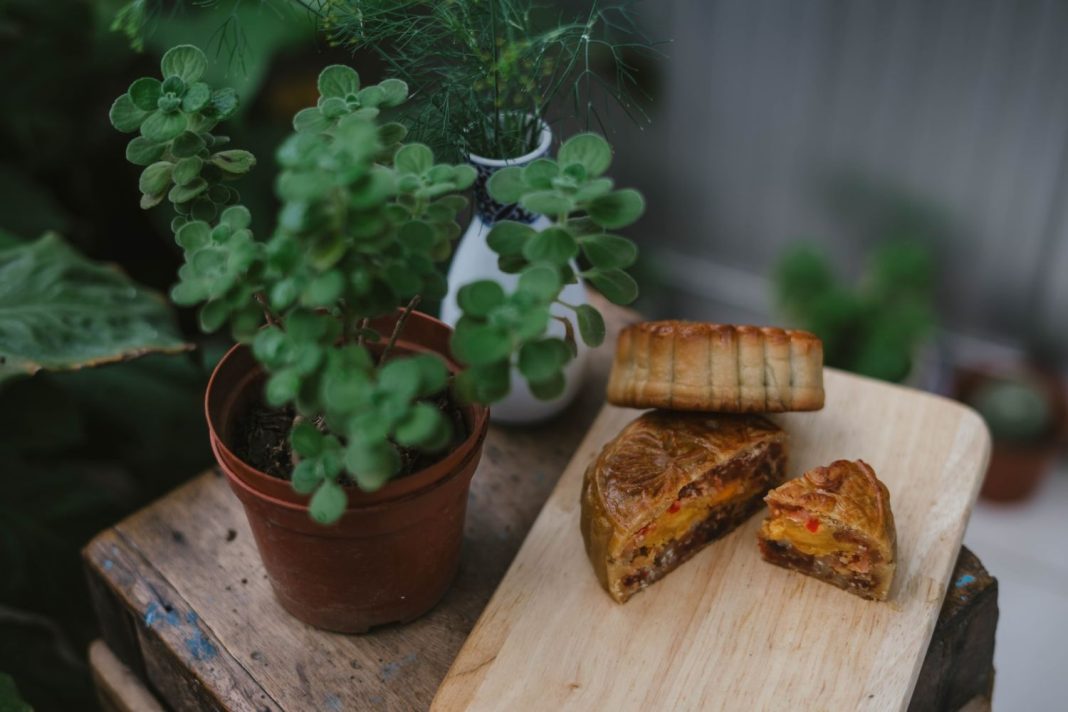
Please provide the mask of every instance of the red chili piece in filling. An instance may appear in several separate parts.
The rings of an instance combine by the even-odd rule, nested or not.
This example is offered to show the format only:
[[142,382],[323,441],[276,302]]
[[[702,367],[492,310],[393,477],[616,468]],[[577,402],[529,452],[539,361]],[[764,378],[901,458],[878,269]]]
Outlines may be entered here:
[[815,533],[819,530],[820,524],[819,520],[813,517],[808,519],[805,525],[810,532]]
[[667,509],[668,513],[675,513],[679,511],[681,507],[681,501],[677,500],[672,503],[672,505]]

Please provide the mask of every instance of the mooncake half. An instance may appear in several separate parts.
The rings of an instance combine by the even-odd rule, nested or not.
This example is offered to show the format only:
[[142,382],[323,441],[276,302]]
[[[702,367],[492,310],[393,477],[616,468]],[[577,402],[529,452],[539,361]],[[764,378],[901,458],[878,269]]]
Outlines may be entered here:
[[786,460],[786,434],[769,420],[756,415],[727,415],[649,411],[627,425],[601,452],[585,473],[581,502],[581,527],[588,556],[601,586],[618,602],[625,602],[634,594],[665,576],[711,541],[733,530],[761,507],[763,494],[783,480]]

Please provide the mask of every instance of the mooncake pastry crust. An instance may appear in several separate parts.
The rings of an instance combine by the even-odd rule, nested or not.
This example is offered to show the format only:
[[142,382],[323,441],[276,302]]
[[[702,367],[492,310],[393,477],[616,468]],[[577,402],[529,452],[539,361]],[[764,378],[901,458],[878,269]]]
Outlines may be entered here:
[[619,335],[607,392],[608,402],[626,407],[695,411],[756,413],[818,410],[824,405],[822,341],[809,332],[779,328],[705,323],[672,320],[639,323],[625,328]]
[[[825,467],[817,467],[769,492],[765,499],[771,511],[758,534],[761,551],[770,562],[799,570],[867,598],[886,600],[896,567],[896,529],[888,490],[870,465],[863,461],[838,460]],[[826,527],[831,535],[826,552],[812,548],[805,552],[783,526],[775,527],[775,521],[787,519],[803,525],[814,535]],[[801,536],[801,547],[806,537],[798,526],[792,530]]]
[[[782,481],[785,469],[786,433],[768,420],[756,415],[721,415],[651,411],[632,421],[606,446],[585,473],[581,503],[581,526],[588,556],[601,584],[619,603],[666,574],[712,540],[727,533],[758,510],[765,492]],[[690,523],[658,546],[653,543],[657,536],[668,533],[680,523]],[[652,550],[640,553],[644,543]]]

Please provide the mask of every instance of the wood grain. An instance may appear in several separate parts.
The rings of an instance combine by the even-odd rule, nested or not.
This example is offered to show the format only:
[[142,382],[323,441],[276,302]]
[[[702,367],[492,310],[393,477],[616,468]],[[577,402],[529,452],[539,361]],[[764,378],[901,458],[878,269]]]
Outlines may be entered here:
[[164,712],[164,708],[145,688],[132,670],[119,661],[103,641],[97,639],[89,647],[89,660],[91,672],[101,706],[107,712]]
[[708,548],[670,576],[622,606],[613,602],[595,581],[578,532],[579,494],[583,471],[601,447],[638,413],[606,405],[571,461],[508,572],[452,666],[431,707],[440,710],[559,709],[779,709],[784,699],[829,711],[906,709],[932,634],[989,453],[989,436],[977,414],[949,400],[827,369],[827,406],[818,413],[775,416],[791,435],[791,473],[842,458],[862,458],[871,463],[890,489],[899,537],[899,566],[888,604],[868,602],[817,581],[761,562],[754,540],[760,516]]

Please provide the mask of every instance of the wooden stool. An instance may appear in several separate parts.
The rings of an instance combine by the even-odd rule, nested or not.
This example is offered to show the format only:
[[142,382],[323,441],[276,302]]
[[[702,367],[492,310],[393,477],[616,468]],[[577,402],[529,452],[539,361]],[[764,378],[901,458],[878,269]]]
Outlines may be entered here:
[[[514,429],[492,426],[470,494],[463,556],[456,582],[441,603],[427,615],[405,626],[388,626],[362,636],[346,636],[319,631],[294,620],[275,602],[240,505],[218,472],[207,472],[94,538],[82,552],[106,647],[94,643],[91,660],[104,708],[118,710],[152,710],[153,695],[172,710],[307,710],[426,709],[446,671],[510,563],[559,476],[603,402],[612,348],[594,350],[583,391],[564,415],[544,425]],[[970,551],[963,550],[913,696],[912,710],[956,710],[967,704],[982,707],[993,682],[992,654],[997,615],[997,585]],[[598,301],[608,325],[607,344],[612,344],[619,329],[637,315]]]

